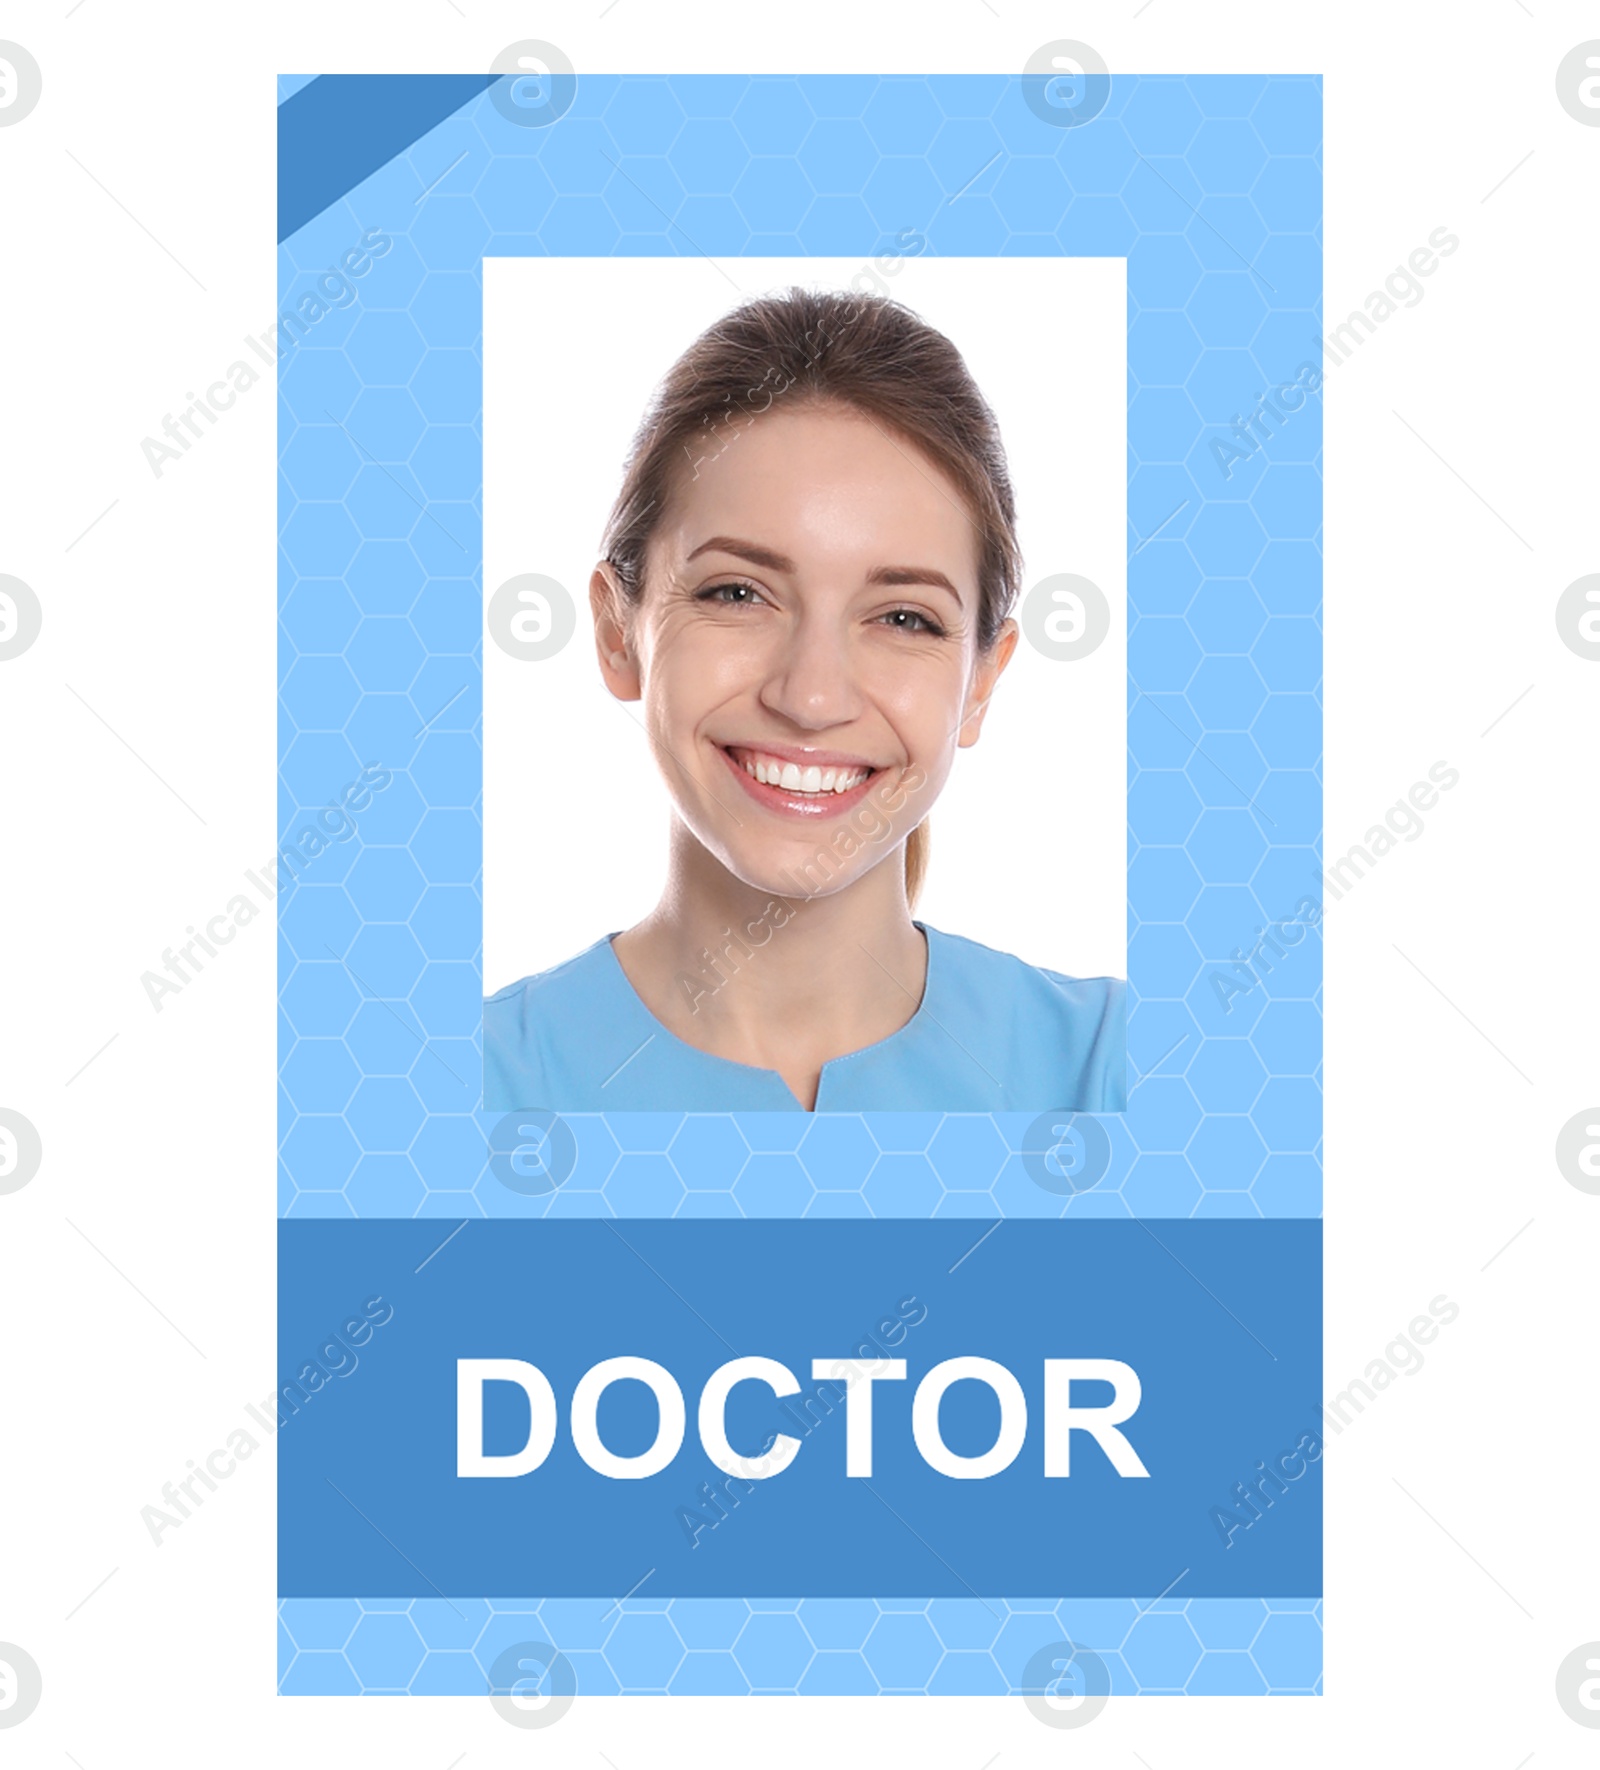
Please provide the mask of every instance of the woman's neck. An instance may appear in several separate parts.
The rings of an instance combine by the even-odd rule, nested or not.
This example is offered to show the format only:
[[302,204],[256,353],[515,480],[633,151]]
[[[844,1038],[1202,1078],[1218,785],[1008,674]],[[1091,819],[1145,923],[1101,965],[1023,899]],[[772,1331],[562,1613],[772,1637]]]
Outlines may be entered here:
[[777,1072],[808,1111],[814,1106],[823,1063],[886,1039],[912,1019],[921,1001],[926,978],[926,943],[913,921],[905,895],[903,851],[898,848],[850,885],[823,897],[777,897],[736,879],[680,825],[675,823],[667,888],[653,913],[614,940],[613,950],[631,984],[654,1015],[684,1042],[716,1056]]

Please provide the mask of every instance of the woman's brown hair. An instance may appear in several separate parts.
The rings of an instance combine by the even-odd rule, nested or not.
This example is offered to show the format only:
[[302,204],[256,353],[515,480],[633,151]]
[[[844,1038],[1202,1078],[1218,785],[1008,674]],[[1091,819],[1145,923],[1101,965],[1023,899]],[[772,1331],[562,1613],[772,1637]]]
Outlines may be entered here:
[[[635,437],[603,541],[604,556],[631,603],[644,595],[648,548],[681,473],[695,474],[728,446],[743,426],[777,404],[836,402],[876,420],[919,448],[959,487],[978,533],[980,603],[976,637],[982,652],[993,646],[1017,596],[1021,571],[1012,486],[996,420],[954,344],[903,305],[881,296],[793,288],[742,304],[710,327],[684,352],[665,377]],[[926,872],[928,842],[925,819],[906,842],[905,875],[908,900],[914,903]]]

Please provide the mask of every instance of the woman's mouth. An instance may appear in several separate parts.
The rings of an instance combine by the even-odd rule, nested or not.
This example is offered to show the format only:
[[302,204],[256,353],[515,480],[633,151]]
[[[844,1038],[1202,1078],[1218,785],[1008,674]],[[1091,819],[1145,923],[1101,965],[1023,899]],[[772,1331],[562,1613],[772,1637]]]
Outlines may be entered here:
[[770,809],[801,816],[829,815],[859,802],[871,780],[882,770],[865,762],[830,758],[822,761],[798,760],[755,748],[740,746],[717,746],[752,797]]

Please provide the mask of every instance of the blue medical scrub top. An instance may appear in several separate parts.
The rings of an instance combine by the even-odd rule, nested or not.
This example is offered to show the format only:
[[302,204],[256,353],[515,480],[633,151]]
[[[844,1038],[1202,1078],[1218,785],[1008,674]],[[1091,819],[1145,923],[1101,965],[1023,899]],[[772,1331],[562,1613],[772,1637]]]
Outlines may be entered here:
[[[1120,1112],[1126,1110],[1125,983],[1113,978],[1071,978],[919,923],[928,947],[923,1001],[907,1024],[888,1038],[823,1065],[815,1109],[820,1112],[901,1111],[1048,1111]],[[607,936],[566,963],[512,984],[487,999],[484,1018],[485,1110],[626,1111],[797,1111],[801,1105],[778,1073],[708,1054],[684,1042],[657,1020],[629,983]]]

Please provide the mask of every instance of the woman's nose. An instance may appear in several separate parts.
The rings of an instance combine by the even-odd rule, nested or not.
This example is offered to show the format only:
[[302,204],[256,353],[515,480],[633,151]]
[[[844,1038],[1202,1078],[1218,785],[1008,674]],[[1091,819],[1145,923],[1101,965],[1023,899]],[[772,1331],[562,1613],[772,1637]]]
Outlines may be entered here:
[[815,730],[848,723],[858,717],[864,704],[847,634],[835,624],[810,616],[801,616],[786,633],[772,662],[760,696],[763,706],[799,727]]

